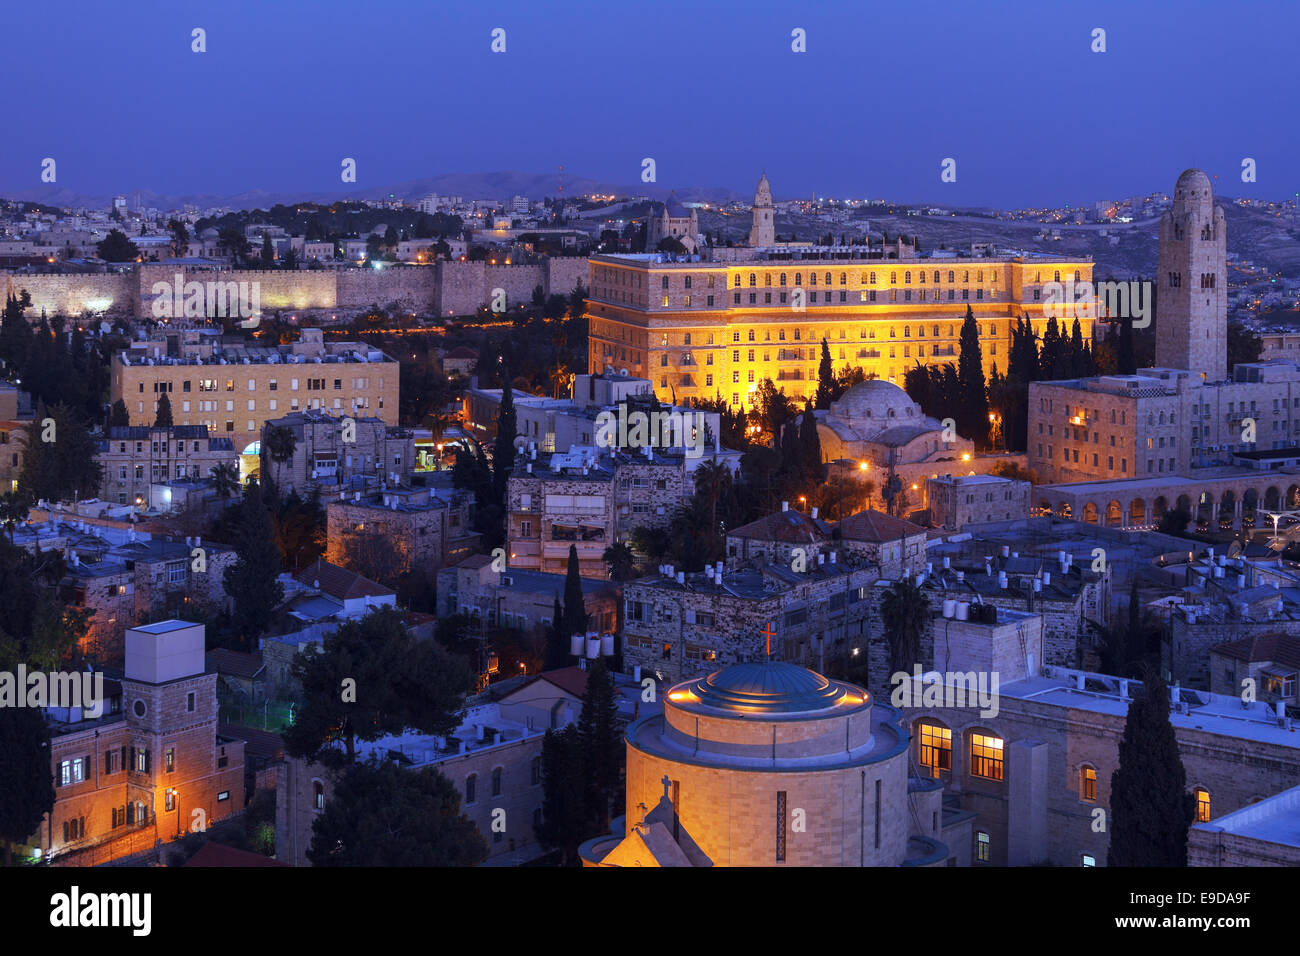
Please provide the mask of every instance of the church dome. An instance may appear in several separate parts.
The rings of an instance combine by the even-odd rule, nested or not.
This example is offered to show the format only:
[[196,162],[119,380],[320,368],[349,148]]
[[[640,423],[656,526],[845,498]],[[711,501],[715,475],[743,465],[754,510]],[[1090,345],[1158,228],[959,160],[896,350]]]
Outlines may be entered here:
[[689,692],[702,705],[718,709],[752,713],[796,713],[822,710],[830,707],[846,695],[846,686],[795,664],[773,661],[737,664],[718,671],[689,685]]
[[1208,202],[1212,199],[1213,192],[1211,181],[1208,175],[1199,169],[1187,169],[1178,178],[1174,195],[1175,200],[1196,200]]
[[830,416],[850,421],[868,419],[874,422],[903,421],[919,421],[922,417],[918,406],[901,387],[881,379],[871,379],[854,386],[837,401],[833,403],[828,411]]

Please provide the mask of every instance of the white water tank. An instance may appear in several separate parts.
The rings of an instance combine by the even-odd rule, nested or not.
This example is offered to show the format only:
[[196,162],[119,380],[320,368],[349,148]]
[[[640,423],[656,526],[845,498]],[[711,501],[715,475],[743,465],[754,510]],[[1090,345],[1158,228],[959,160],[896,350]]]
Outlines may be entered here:
[[964,621],[968,620],[969,610],[969,602],[962,601],[956,603],[956,619],[960,621]]
[[589,633],[586,639],[587,649],[587,658],[594,659],[600,656],[601,646],[600,635],[593,633]]
[[945,599],[943,603],[943,617],[949,619],[953,618],[956,612],[956,606],[957,602],[953,599]]
[[580,634],[571,635],[570,654],[579,657],[583,656],[585,644],[584,636]]
[[601,655],[607,657],[613,656],[614,652],[614,636],[611,632],[602,635],[600,643]]

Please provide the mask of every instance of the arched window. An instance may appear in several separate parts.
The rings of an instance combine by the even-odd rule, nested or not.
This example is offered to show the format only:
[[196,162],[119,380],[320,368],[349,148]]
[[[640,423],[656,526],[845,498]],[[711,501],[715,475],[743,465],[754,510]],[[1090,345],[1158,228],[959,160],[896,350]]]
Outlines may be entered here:
[[952,733],[950,728],[928,721],[920,721],[918,728],[918,763],[929,770],[931,776],[938,777],[941,772],[951,771],[951,755]]
[[467,805],[476,802],[476,794],[477,774],[471,774],[466,778],[465,787],[465,802]]
[[794,285],[799,287],[802,283],[801,273],[796,272],[794,276]]
[[810,273],[809,280],[809,285],[813,286],[817,285],[817,276],[815,272]]
[[1004,747],[1004,739],[990,734],[972,733],[970,737],[970,772],[972,776],[995,780],[1002,780],[1004,767],[1003,755]]
[[847,273],[843,271],[840,275],[840,279],[839,284],[843,286],[847,284]]
[[787,285],[787,274],[783,272],[779,276],[779,284],[783,287]]
[[1090,803],[1096,801],[1096,794],[1097,774],[1095,768],[1085,764],[1080,769],[1080,799]]
[[828,286],[832,284],[832,274],[828,271],[825,275],[825,282],[824,284]]
[[768,287],[772,286],[772,273],[765,273],[764,278],[765,279],[764,286]]
[[1202,823],[1210,821],[1211,817],[1210,793],[1204,788],[1197,787],[1193,792],[1195,797],[1196,821]]
[[491,777],[491,796],[500,796],[502,791],[502,784],[503,768],[499,767],[493,769]]
[[983,271],[979,270],[977,273],[977,282],[983,282]]
[[937,284],[940,282],[940,272],[936,269],[933,274],[933,282]]
[[684,345],[691,346],[691,333],[684,333]]
[[890,276],[890,285],[897,284],[897,276],[896,272],[891,271]]
[[951,270],[948,273],[948,282],[953,283],[955,280],[955,272]]
[[918,276],[920,284],[925,284],[926,280],[925,278],[926,274],[925,270],[919,270]]
[[905,277],[904,281],[906,285],[911,283],[911,275],[912,275],[910,270],[905,271]]
[[932,334],[935,338],[939,336],[939,327],[937,324],[932,327]]
[[734,287],[739,288],[741,285],[741,277],[739,273],[737,273],[734,278]]
[[969,270],[963,270],[963,277],[962,282],[965,283],[969,282]]
[[1074,281],[1077,283],[1081,281],[1081,272],[1077,269],[1074,274]]
[[755,287],[757,283],[756,280],[756,273],[749,273],[749,281],[748,283],[750,287]]

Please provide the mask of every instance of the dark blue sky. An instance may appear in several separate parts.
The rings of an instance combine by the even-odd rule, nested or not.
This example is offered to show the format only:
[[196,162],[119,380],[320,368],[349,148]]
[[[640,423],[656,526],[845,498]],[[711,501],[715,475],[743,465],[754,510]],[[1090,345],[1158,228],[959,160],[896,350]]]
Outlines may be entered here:
[[[0,196],[40,187],[40,159],[57,158],[59,187],[89,195],[150,188],[164,193],[349,190],[339,180],[340,159],[355,156],[362,189],[443,173],[510,170],[567,172],[625,184],[639,181],[641,157],[655,157],[661,186],[720,185],[748,192],[765,166],[778,198],[817,193],[1016,206],[1081,201],[1170,189],[1181,169],[1196,165],[1220,177],[1215,187],[1228,195],[1288,197],[1300,189],[1300,131],[1296,100],[1300,5],[1293,0],[1263,3],[1037,2],[721,2],[673,0],[459,3],[444,0],[188,3],[6,3],[0,73],[7,91]],[[1248,155],[1258,161],[1258,183],[1240,183],[1240,163]],[[190,29],[206,28],[208,53],[190,52]],[[957,158],[957,183],[940,183],[940,160]],[[507,53],[491,54],[489,32],[507,29]],[[1107,30],[1107,53],[1090,52],[1092,28]],[[794,27],[807,30],[807,54],[789,50]]]

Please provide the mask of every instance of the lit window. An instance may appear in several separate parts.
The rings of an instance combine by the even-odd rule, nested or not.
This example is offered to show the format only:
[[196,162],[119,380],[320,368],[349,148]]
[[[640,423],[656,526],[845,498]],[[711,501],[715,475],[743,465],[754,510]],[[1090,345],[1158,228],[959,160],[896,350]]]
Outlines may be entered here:
[[1080,771],[1080,799],[1087,802],[1096,802],[1096,795],[1097,773],[1093,767],[1084,765]]
[[1201,788],[1196,788],[1194,792],[1196,803],[1196,821],[1202,823],[1209,822],[1211,818],[1210,813],[1210,795],[1207,789]]
[[990,836],[987,832],[981,831],[977,831],[976,836],[976,861],[986,863],[990,861],[991,857],[991,845]]
[[1081,865],[1084,867],[1096,867],[1096,860],[1094,856],[1086,854],[1083,854],[1081,858]]
[[941,771],[951,771],[951,729],[927,723],[922,723],[920,727],[920,764],[930,770],[932,776],[937,777]]
[[1002,738],[972,733],[970,743],[971,775],[996,780],[1003,780],[1003,750],[1004,742]]

